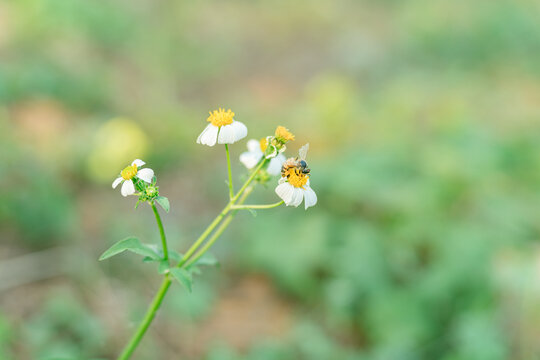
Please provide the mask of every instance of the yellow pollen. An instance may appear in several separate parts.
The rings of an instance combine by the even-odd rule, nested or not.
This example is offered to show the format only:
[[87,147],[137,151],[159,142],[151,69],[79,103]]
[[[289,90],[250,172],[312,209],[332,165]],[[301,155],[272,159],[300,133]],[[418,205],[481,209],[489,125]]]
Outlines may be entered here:
[[279,140],[283,142],[291,141],[295,139],[295,137],[289,130],[282,126],[278,126],[276,129],[275,133],[275,137]]
[[308,177],[307,175],[302,173],[297,169],[292,168],[287,172],[289,173],[288,180],[289,184],[290,184],[297,188],[303,188],[303,186],[307,183]]
[[121,171],[121,177],[126,180],[130,180],[131,179],[137,174],[138,170],[136,165],[132,165],[128,166]]
[[268,146],[268,142],[266,138],[262,138],[259,143],[260,143],[260,147],[262,152],[264,153],[266,150]]
[[224,109],[220,108],[217,110],[212,111],[214,112],[210,112],[210,116],[207,119],[208,122],[211,122],[212,125],[219,127],[230,124],[233,122],[233,118],[235,114],[230,109],[226,111]]

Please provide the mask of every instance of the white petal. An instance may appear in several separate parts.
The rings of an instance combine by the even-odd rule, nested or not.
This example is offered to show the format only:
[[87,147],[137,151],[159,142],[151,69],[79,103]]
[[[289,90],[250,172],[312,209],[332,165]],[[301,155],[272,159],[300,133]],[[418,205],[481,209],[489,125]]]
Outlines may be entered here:
[[233,127],[235,134],[235,141],[238,141],[242,139],[247,136],[248,131],[246,126],[241,122],[237,121],[232,121],[234,122],[230,125]]
[[281,184],[286,182],[287,178],[283,177],[279,179],[278,184]]
[[131,195],[135,193],[135,188],[133,183],[132,180],[126,180],[123,184],[121,188],[121,194],[125,197],[129,195]]
[[317,202],[317,197],[314,191],[307,185],[304,186],[305,190],[304,193],[305,205],[305,209],[307,209],[309,207],[314,206]]
[[278,185],[275,190],[276,194],[284,201],[287,206],[290,205],[294,191],[294,187],[287,182],[285,182]]
[[234,121],[233,124],[225,125],[220,127],[218,138],[218,143],[221,144],[233,144],[235,141],[235,132],[233,127]]
[[296,207],[301,204],[302,201],[304,196],[304,190],[301,188],[299,188],[293,187],[293,193],[290,204]]
[[154,176],[154,172],[152,169],[148,168],[145,168],[138,171],[136,176],[146,182],[151,183]]
[[247,143],[247,148],[249,152],[255,152],[257,151],[262,153],[261,147],[260,146],[260,142],[254,139],[250,139]]
[[269,174],[274,176],[280,174],[282,165],[285,161],[286,159],[284,155],[280,154],[276,157],[271,159],[269,164],[267,170]]
[[117,187],[122,181],[124,179],[121,177],[119,177],[113,181],[112,186],[113,189]]
[[250,152],[245,152],[240,155],[240,161],[247,169],[251,169],[255,166],[256,166],[262,156],[262,153]]
[[131,164],[132,165],[136,165],[138,167],[145,165],[145,162],[139,159],[134,160]]
[[214,146],[216,144],[218,131],[219,128],[211,124],[209,124],[202,132],[197,139],[197,143],[206,145],[210,146]]

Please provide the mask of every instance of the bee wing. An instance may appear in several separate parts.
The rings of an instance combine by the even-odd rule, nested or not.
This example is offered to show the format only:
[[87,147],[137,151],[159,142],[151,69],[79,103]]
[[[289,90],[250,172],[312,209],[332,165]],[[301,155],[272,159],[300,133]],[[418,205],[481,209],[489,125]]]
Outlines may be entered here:
[[306,160],[307,154],[309,147],[309,143],[307,143],[299,149],[299,158],[302,160]]

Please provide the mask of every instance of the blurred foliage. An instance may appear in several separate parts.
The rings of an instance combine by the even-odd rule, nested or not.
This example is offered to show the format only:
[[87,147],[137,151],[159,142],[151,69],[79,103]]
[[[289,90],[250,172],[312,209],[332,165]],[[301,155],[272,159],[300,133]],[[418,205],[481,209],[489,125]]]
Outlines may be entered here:
[[[536,1],[352,1],[158,2],[143,0],[102,3],[79,0],[22,0],[0,4],[0,259],[10,259],[51,246],[73,246],[78,269],[55,281],[26,285],[25,291],[0,294],[0,359],[112,358],[130,334],[158,283],[154,269],[127,255],[97,265],[97,257],[114,242],[129,235],[160,243],[149,208],[133,209],[134,203],[108,188],[120,168],[140,156],[158,173],[160,189],[171,201],[171,212],[163,218],[173,248],[184,250],[226,201],[224,153],[220,149],[196,146],[195,138],[205,125],[206,112],[220,106],[231,107],[249,129],[249,137],[261,138],[283,124],[298,136],[289,149],[292,156],[305,141],[312,145],[308,158],[319,203],[311,210],[284,208],[240,216],[214,249],[223,266],[196,278],[193,294],[174,289],[137,354],[141,359],[204,358],[209,360],[250,359],[529,359],[539,357],[540,278],[540,191],[540,106],[540,4]],[[247,321],[277,322],[279,317],[253,311],[262,300],[237,289],[239,279],[254,278],[271,283],[264,307],[285,315],[278,336],[265,328],[241,330]],[[256,191],[251,202],[274,202],[272,186]],[[253,314],[246,320],[226,316],[218,323],[220,309],[227,314]],[[244,142],[231,147],[234,157],[244,151]],[[22,300],[30,301],[30,311],[22,311]],[[243,173],[237,162],[234,174]]]

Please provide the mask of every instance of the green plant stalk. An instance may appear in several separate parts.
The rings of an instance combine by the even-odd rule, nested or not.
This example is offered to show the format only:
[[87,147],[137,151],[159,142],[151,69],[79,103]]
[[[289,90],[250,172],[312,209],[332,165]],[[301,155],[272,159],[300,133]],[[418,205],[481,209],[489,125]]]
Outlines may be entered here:
[[235,210],[250,209],[269,209],[277,207],[283,204],[284,202],[285,201],[281,201],[273,204],[261,205],[233,205],[232,204],[231,209]]
[[136,332],[124,349],[120,356],[119,355],[118,360],[125,360],[129,359],[143,337],[146,331],[150,325],[166,294],[171,284],[171,280],[168,274],[166,274],[163,280],[159,290],[152,301],[149,307],[143,320],[139,325]]
[[256,175],[266,162],[268,160],[264,158],[254,170],[238,192],[229,202],[221,212],[212,222],[207,228],[185,253],[182,259],[177,266],[182,267],[189,259],[195,252],[198,248],[217,226],[221,221],[228,213],[231,209],[231,207],[235,204],[239,197],[254,179]]
[[160,236],[161,238],[164,257],[165,260],[168,260],[168,250],[166,238],[161,218],[157,209],[153,201],[152,200],[151,205],[152,209],[155,215],[156,221],[160,232]]
[[[184,267],[188,267],[193,264],[201,257],[207,252],[214,243],[220,236],[228,226],[231,222],[236,214],[237,210],[236,210],[229,214],[216,230],[212,236],[200,250],[192,257],[186,263]],[[253,186],[246,189],[244,194],[239,201],[240,204],[244,202],[247,197],[253,189]]]
[[229,151],[228,144],[225,144],[226,156],[227,160],[228,178],[229,194],[229,198],[232,199],[234,195],[234,191],[233,187],[232,176],[231,166],[230,155]]
[[[166,274],[159,290],[153,300],[137,330],[117,360],[128,360],[137,347],[151,323],[165,296],[171,284],[171,280],[168,274]],[[191,255],[196,251],[198,247],[215,228],[231,209],[243,192],[245,193],[238,202],[242,204],[253,189],[252,187],[248,188],[258,172],[268,160],[264,158],[254,170],[239,191],[229,202],[222,211],[207,228],[203,233],[191,247],[177,266],[183,267]],[[232,220],[233,216],[230,216],[230,221],[228,217],[227,225],[220,229],[219,235],[213,239],[212,244],[221,234]],[[162,229],[161,219],[158,222]],[[210,244],[206,249],[205,252],[212,245]],[[202,252],[199,257],[205,253]],[[157,208],[155,212],[157,215]]]

